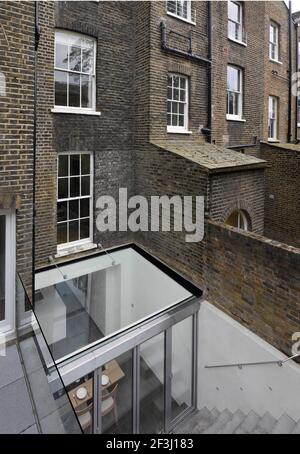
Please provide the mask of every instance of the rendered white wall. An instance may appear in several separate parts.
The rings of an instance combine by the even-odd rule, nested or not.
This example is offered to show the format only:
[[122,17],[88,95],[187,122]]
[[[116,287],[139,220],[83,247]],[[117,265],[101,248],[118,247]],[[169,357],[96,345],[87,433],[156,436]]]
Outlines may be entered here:
[[300,366],[292,362],[286,364],[281,367],[274,365],[251,366],[242,368],[204,369],[204,365],[277,360],[285,360],[286,356],[207,302],[203,302],[200,309],[199,326],[199,359],[198,382],[198,407],[216,408],[221,411],[227,408],[233,412],[239,409],[247,413],[252,410],[261,415],[268,411],[277,419],[285,413],[296,420],[300,419]]

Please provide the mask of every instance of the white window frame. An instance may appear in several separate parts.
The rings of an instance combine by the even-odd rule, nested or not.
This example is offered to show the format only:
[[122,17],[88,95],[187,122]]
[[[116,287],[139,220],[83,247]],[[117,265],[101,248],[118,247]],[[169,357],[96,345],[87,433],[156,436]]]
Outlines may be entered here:
[[[279,26],[273,21],[270,22],[269,33],[269,56],[270,60],[277,62],[279,62]],[[274,31],[275,41],[271,41],[271,31],[272,27]],[[275,54],[273,57],[273,48],[275,50]]]
[[[82,34],[65,30],[57,29],[55,31],[54,65],[54,72],[57,71],[64,72],[68,74],[86,74],[91,76],[92,82],[92,107],[78,107],[58,105],[55,104],[53,109],[50,110],[55,113],[70,113],[79,114],[96,115],[100,115],[101,113],[96,111],[96,54],[97,48],[96,39],[87,35]],[[93,73],[85,73],[77,71],[61,68],[56,67],[56,43],[58,42],[62,44],[70,46],[76,44],[78,38],[85,38],[93,42],[94,52]],[[69,97],[69,83],[67,83],[67,102]],[[80,101],[81,99],[81,84],[80,86]],[[55,85],[54,87],[54,98],[55,96]]]
[[[83,246],[93,244],[93,188],[94,174],[93,157],[93,153],[86,151],[70,151],[68,152],[62,152],[58,153],[57,162],[57,203],[72,200],[90,199],[90,232],[89,238],[74,241],[60,244],[57,244],[57,249],[58,253],[70,249]],[[90,196],[84,196],[70,197],[62,199],[58,199],[58,180],[65,177],[59,177],[58,174],[59,156],[64,155],[70,156],[71,155],[76,155],[79,154],[90,154]],[[65,221],[56,222],[56,228],[59,223],[64,223]],[[70,179],[70,174],[68,174],[68,179]],[[81,168],[80,170],[80,178],[81,176]],[[79,223],[79,229],[80,227],[80,221]]]
[[[227,109],[226,118],[227,120],[240,121],[245,121],[243,118],[243,70],[240,68],[236,66],[232,65],[227,65],[227,79],[228,77],[228,68],[232,68],[238,72],[239,85],[239,89],[238,91],[234,90],[229,90],[227,86]],[[229,98],[228,94],[229,92],[237,94],[239,96],[238,101],[238,114],[230,114],[229,111]]]
[[[172,76],[172,80],[174,76],[181,78],[185,80],[185,102],[178,100],[168,99],[168,95],[167,98],[167,103],[170,102],[178,102],[178,104],[184,104],[184,126],[176,126],[168,125],[167,123],[167,132],[170,133],[176,133],[191,134],[191,131],[188,130],[188,125],[189,121],[188,117],[189,107],[189,80],[187,76],[181,74],[175,73],[168,73],[168,78]],[[172,97],[173,95],[173,89],[172,91]],[[172,82],[172,86],[173,86],[173,82]]]
[[178,4],[182,1],[178,0],[174,0],[176,3],[176,12],[169,11],[168,5],[168,1],[166,1],[166,10],[168,15],[176,18],[189,23],[196,25],[196,20],[193,20],[192,17],[192,9],[191,0],[185,0],[187,5],[187,13],[186,17],[178,13]]
[[[268,114],[268,141],[278,141],[278,107],[279,101],[277,97],[275,96],[270,95],[269,97]],[[274,132],[273,136],[270,135],[270,131],[271,127],[270,122],[271,124],[271,119],[274,123]],[[274,106],[273,104],[274,101]]]
[[0,215],[5,215],[5,319],[0,322],[0,341],[2,335],[7,336],[14,333],[15,329],[16,298],[16,226],[16,215],[14,211],[0,209]]
[[[231,40],[239,43],[245,45],[243,41],[243,6],[240,2],[236,1],[229,0],[228,3],[228,38]],[[230,3],[234,3],[239,8],[239,12],[240,20],[238,23],[229,17],[229,5]],[[233,23],[239,29],[238,38],[234,37],[236,36],[231,36],[229,32],[229,23]]]

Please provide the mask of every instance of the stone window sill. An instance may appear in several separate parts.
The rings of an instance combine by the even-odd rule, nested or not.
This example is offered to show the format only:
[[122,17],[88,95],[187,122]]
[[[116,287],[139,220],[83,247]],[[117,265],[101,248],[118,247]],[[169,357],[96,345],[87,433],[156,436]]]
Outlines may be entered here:
[[55,107],[51,109],[52,114],[53,113],[66,114],[91,115],[89,116],[100,116],[101,114],[101,112],[96,112],[98,111],[80,109],[63,107]]
[[60,249],[58,248],[57,255],[56,253],[55,258],[59,258],[68,256],[74,254],[91,250],[97,248],[97,245],[93,243],[86,243],[86,244],[70,246],[71,247],[67,247]]

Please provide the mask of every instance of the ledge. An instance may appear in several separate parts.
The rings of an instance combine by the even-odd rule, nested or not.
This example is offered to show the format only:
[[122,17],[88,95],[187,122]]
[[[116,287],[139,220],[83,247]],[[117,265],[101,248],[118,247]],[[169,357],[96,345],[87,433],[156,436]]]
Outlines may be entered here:
[[242,46],[247,47],[247,43],[244,42],[239,40],[233,39],[235,38],[228,37],[228,40],[234,43],[238,44]]
[[281,61],[272,59],[273,58],[269,58],[269,61],[276,64],[282,65],[283,63]]
[[55,258],[60,258],[68,256],[74,254],[78,254],[78,253],[87,251],[98,248],[97,247],[97,245],[93,243],[85,243],[87,244],[77,245],[76,247],[76,245],[64,248],[60,250],[58,248],[58,251],[56,255],[55,254]]
[[53,113],[66,114],[88,115],[93,116],[100,116],[101,114],[101,112],[93,111],[91,110],[75,109],[60,107],[55,107],[51,109],[52,114]]
[[193,20],[186,19],[182,17],[168,11],[167,10],[167,15],[176,19],[187,23],[191,25],[196,26],[196,22],[192,21]]
[[245,123],[246,121],[246,119],[235,117],[228,114],[226,114],[226,119],[227,121],[231,121]]

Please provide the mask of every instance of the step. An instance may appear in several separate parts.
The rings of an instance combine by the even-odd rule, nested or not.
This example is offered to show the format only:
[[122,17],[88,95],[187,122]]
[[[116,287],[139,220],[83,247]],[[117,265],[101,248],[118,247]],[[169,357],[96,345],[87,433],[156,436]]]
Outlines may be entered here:
[[211,412],[207,408],[205,413],[206,414],[202,413],[200,418],[198,418],[198,422],[196,426],[194,427],[193,432],[194,434],[198,434],[202,433],[213,424],[214,424],[218,417],[219,417],[220,413],[217,409],[214,408]]
[[225,409],[218,417],[215,422],[202,432],[204,434],[216,434],[226,425],[228,421],[232,419],[233,414],[227,409]]
[[241,425],[241,424],[245,419],[246,415],[240,410],[237,410],[233,415],[232,419],[228,421],[226,425],[221,429],[218,432],[218,434],[233,434],[237,427]]
[[296,425],[292,432],[290,433],[293,434],[300,434],[300,419],[299,421]]
[[200,424],[206,424],[205,427],[206,428],[213,422],[218,415],[217,413],[213,414],[205,407],[199,411],[199,410],[187,419],[183,424],[179,426],[175,432],[175,433],[182,434],[190,434],[195,433],[194,431],[196,427]]
[[259,421],[257,425],[252,433],[255,434],[270,434],[272,430],[277,422],[277,421],[268,411]]
[[241,424],[235,431],[234,433],[237,434],[251,434],[259,422],[260,418],[261,419],[259,415],[252,410],[246,417],[244,421]]
[[291,418],[287,415],[285,414],[280,417],[280,418],[273,428],[271,433],[274,434],[290,434],[296,426],[296,422]]

